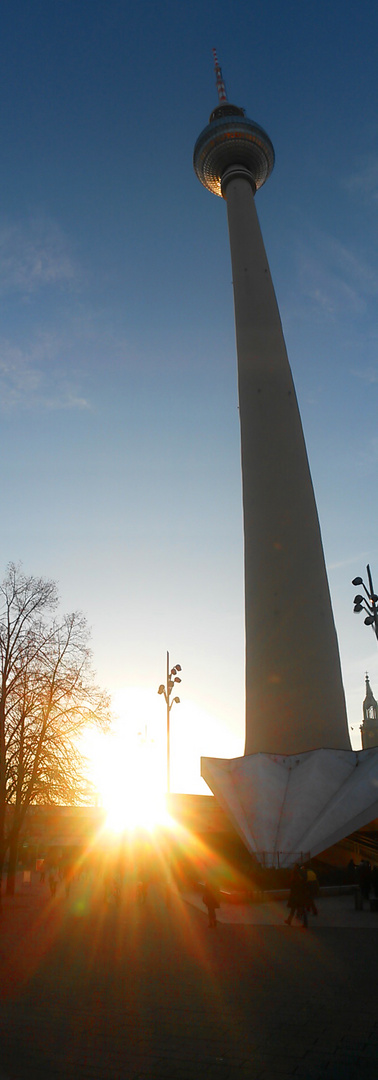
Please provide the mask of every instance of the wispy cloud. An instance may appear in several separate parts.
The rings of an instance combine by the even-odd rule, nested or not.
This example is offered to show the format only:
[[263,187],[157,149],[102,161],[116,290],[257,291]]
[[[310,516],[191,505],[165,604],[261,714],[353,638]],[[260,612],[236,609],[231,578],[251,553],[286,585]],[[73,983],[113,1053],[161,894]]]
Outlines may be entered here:
[[62,286],[72,284],[79,275],[69,250],[68,242],[57,224],[49,219],[40,216],[24,221],[12,222],[0,219],[0,294],[17,293],[27,296],[34,293],[42,287],[57,285]]
[[363,165],[363,166],[344,180],[344,187],[353,194],[361,195],[367,199],[378,200],[378,156],[371,156]]
[[26,350],[5,340],[0,340],[0,409],[4,411],[21,408],[25,409],[40,408],[47,410],[86,410],[91,408],[91,403],[81,395],[70,364],[64,362],[64,348],[59,339],[47,334]]
[[333,318],[347,312],[358,316],[364,313],[370,300],[378,296],[378,274],[367,260],[333,236],[320,231],[308,229],[306,234],[297,247],[297,263],[302,292],[314,303],[319,306]]
[[378,382],[378,362],[376,367],[371,366],[364,369],[353,369],[352,374],[357,378],[369,385],[376,385]]
[[376,475],[378,464],[378,437],[374,436],[371,438],[366,440],[366,442],[362,444],[361,448],[355,460],[355,464],[356,474],[364,477],[373,473]]
[[339,561],[335,561],[327,564],[328,566],[328,570],[333,571],[340,569],[343,569],[349,566],[358,566],[365,563],[367,556],[366,552],[359,553]]
[[368,385],[376,385],[378,382],[378,332],[373,327],[367,334],[365,340],[365,348],[364,353],[361,359],[366,362],[354,364],[352,369],[352,373],[355,377]]

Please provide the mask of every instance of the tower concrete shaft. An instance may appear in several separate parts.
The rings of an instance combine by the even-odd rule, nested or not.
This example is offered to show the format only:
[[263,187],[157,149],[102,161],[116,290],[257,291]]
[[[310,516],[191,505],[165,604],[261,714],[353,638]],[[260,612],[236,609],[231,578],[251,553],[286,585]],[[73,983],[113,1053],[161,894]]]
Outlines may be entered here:
[[227,104],[214,110],[209,124],[197,141],[193,161],[201,182],[226,199],[232,263],[238,366],[244,523],[246,658],[246,755],[259,752],[291,754],[322,747],[350,749],[350,745],[339,656],[317,512],[300,416],[277,304],[253,197],[273,168],[274,154],[269,138],[254,122],[246,120],[243,111]]
[[246,753],[265,752],[293,753],[318,747],[350,748],[339,657],[317,512],[296,395],[284,340],[280,317],[255,206],[251,182],[242,170],[230,167],[223,177],[222,188],[227,204],[233,278],[238,365],[243,489],[245,555],[246,683]]

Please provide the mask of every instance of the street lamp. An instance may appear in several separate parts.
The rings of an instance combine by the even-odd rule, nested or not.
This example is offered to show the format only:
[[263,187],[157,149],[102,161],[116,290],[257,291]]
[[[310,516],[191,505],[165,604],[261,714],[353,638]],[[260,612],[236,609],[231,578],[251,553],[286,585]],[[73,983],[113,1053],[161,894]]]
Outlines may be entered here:
[[159,695],[163,695],[166,703],[167,727],[167,794],[170,795],[170,713],[174,703],[180,704],[180,699],[177,695],[170,701],[172,691],[175,685],[181,683],[181,678],[176,674],[181,671],[181,664],[176,664],[171,670],[169,667],[169,652],[167,652],[167,665],[166,686],[161,683],[157,691]]
[[354,612],[357,613],[363,611],[367,614],[364,620],[365,625],[372,626],[374,632],[378,641],[378,596],[374,590],[370,567],[368,564],[366,568],[369,585],[369,590],[366,586],[363,580],[360,576],[354,578],[351,583],[355,586],[362,586],[366,595],[358,594],[354,597]]

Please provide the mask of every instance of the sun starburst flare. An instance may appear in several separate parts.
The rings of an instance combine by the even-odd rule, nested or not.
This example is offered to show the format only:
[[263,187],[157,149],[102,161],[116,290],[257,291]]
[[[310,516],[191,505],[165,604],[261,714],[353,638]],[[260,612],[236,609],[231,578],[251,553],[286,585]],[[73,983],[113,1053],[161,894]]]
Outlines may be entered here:
[[151,832],[157,826],[168,825],[169,819],[166,808],[166,779],[164,765],[164,745],[150,736],[148,725],[148,701],[144,700],[143,691],[133,693],[129,691],[114,697],[118,714],[112,735],[101,736],[97,733],[88,733],[85,751],[89,760],[92,778],[99,795],[99,799],[106,815],[104,829],[110,833],[121,834],[126,831],[141,828]]

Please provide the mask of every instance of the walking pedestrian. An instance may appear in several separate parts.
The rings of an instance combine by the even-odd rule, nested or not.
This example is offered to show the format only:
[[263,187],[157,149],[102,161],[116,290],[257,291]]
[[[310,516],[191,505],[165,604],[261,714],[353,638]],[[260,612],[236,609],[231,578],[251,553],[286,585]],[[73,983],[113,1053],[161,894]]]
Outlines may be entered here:
[[208,912],[208,924],[209,928],[216,928],[217,924],[216,909],[220,907],[220,895],[218,887],[213,883],[205,882],[205,886],[203,896],[202,898]]
[[378,866],[374,865],[372,869],[371,876],[371,883],[373,888],[374,896],[374,897],[378,899]]
[[317,917],[318,911],[315,901],[315,897],[319,896],[319,886],[317,876],[315,872],[311,868],[307,870],[308,901],[308,910]]
[[363,859],[357,868],[358,883],[360,887],[362,898],[362,902],[369,900],[371,885],[371,866],[369,860]]
[[57,884],[57,878],[56,874],[54,870],[51,870],[49,874],[49,885],[51,898],[54,898],[56,894]]
[[285,920],[286,925],[291,925],[295,914],[302,919],[302,927],[306,929],[308,924],[307,915],[308,892],[307,877],[307,872],[296,863],[294,867],[290,883],[290,892],[287,904],[290,910],[289,916]]

